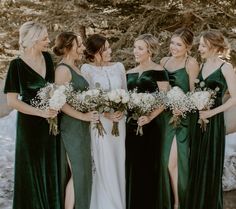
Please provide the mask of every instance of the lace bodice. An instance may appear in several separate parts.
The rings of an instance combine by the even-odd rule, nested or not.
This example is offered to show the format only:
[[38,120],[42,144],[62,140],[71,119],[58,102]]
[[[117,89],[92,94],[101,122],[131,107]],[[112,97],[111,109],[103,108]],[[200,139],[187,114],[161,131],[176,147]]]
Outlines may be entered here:
[[81,70],[82,73],[85,78],[88,82],[91,89],[96,88],[96,84],[100,84],[101,88],[104,90],[108,91],[114,89],[119,89],[119,88],[123,89],[127,89],[125,70],[123,64],[119,62],[117,62],[109,66],[95,66],[90,64],[86,64],[82,65]]

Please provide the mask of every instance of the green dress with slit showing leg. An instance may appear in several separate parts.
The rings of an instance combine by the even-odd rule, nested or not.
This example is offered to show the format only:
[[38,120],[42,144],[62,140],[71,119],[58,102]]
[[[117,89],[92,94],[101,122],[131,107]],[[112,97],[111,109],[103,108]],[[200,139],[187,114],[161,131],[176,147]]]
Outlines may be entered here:
[[[191,140],[190,163],[190,174],[188,190],[186,201],[186,209],[223,209],[223,202],[222,179],[224,158],[225,140],[225,136],[224,113],[222,112],[216,115],[215,115],[208,119],[210,123],[207,123],[206,130],[202,131],[200,126],[197,122],[198,118],[192,124],[196,126]],[[205,86],[213,90],[217,87],[219,88],[213,109],[214,108],[220,106],[222,102],[223,97],[227,89],[227,84],[225,79],[221,71],[221,66],[204,80],[201,71],[198,78],[205,83]]]
[[[74,190],[75,196],[75,209],[89,209],[91,196],[92,174],[91,155],[90,142],[91,144],[90,131],[90,123],[73,118],[64,113],[62,113],[60,121],[61,149],[61,164],[62,168],[61,172],[62,178],[62,188],[63,196],[65,196],[65,189],[68,182],[68,178],[73,175]],[[67,66],[70,70],[72,78],[71,82],[73,87],[77,91],[82,91],[87,90],[89,85],[87,81],[80,75],[74,71],[71,67],[63,63],[59,64]],[[67,156],[71,165],[72,173],[70,173]]]
[[[60,203],[59,178],[59,169],[58,165],[59,159],[58,153],[59,149],[59,142],[55,136],[49,134],[49,125],[46,119],[41,117],[31,115],[18,112],[17,115],[17,132],[16,139],[15,162],[14,190],[13,205],[13,209],[61,209]],[[21,58],[17,58],[11,61],[6,80],[4,92],[7,93],[16,93],[21,95],[21,100],[30,105],[32,99],[36,96],[39,89],[45,86],[49,82],[54,82],[54,68],[50,53],[43,52],[46,65],[46,74],[44,78],[28,65]]]
[[[172,112],[167,110],[162,114],[163,119],[163,123],[160,127],[161,141],[161,158],[160,177],[157,186],[159,190],[158,195],[156,209],[174,209],[173,203],[174,204],[173,194],[169,174],[168,167],[170,152],[174,137],[176,137],[177,150],[178,176],[178,185],[179,205],[180,203],[179,209],[185,209],[184,204],[185,200],[187,183],[188,179],[189,163],[188,158],[189,160],[189,116],[181,120],[181,124],[176,127],[169,123],[172,116]],[[181,88],[185,93],[189,91],[189,77],[186,71],[186,67],[170,72],[167,70],[171,87],[177,86]]]

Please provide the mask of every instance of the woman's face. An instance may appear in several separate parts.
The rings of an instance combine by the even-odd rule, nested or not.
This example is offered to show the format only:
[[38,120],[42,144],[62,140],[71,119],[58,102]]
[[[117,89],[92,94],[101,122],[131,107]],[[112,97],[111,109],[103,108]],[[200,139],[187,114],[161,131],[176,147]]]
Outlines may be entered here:
[[106,41],[105,44],[104,48],[101,54],[102,61],[101,59],[101,61],[105,62],[109,62],[111,59],[111,54],[112,50],[111,49],[108,41]]
[[147,44],[142,40],[137,40],[136,42],[135,40],[133,51],[135,59],[135,61],[139,63],[147,61],[150,59],[150,52],[148,51]]
[[48,35],[47,30],[44,30],[40,36],[40,37],[36,42],[34,46],[36,48],[41,51],[47,51],[50,41]]
[[[81,60],[83,55],[83,53],[85,49],[85,48],[82,42],[82,38],[79,36],[77,36],[77,41],[76,43],[76,40],[73,40],[73,41],[72,45],[73,43],[71,50],[69,52],[71,57],[72,57],[76,60]],[[78,45],[77,43],[78,42]]]
[[201,58],[206,59],[210,57],[215,55],[216,51],[214,48],[210,47],[210,43],[207,43],[202,36],[200,39],[200,41],[199,45],[198,50],[201,56]]
[[178,57],[185,56],[188,50],[187,46],[185,44],[181,38],[177,36],[173,36],[171,39],[170,46],[170,51],[173,57]]

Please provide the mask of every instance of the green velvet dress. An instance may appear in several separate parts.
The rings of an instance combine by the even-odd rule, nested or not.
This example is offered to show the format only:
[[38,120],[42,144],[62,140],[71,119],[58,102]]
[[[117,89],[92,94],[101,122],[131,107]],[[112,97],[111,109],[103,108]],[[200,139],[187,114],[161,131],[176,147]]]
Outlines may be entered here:
[[[197,122],[198,116],[192,126],[196,125],[196,130],[192,137],[190,157],[190,175],[186,209],[190,208],[193,209],[223,209],[222,179],[224,158],[225,140],[224,112],[207,119],[209,120],[206,131],[202,131],[200,126]],[[219,107],[222,103],[222,99],[227,89],[227,84],[220,67],[206,78],[204,79],[201,72],[198,77],[200,81],[204,81],[206,86],[214,90],[217,86],[220,89],[215,100],[214,107]]]
[[[58,171],[58,141],[55,136],[49,134],[49,125],[45,118],[30,115],[18,112],[17,121],[16,152],[15,150],[15,167],[14,188],[13,209],[60,209],[60,197]],[[7,93],[17,93],[21,95],[21,100],[30,105],[30,100],[34,98],[40,88],[44,87],[47,82],[54,82],[54,69],[52,60],[50,54],[43,52],[46,64],[46,74],[45,79],[26,64],[22,59],[18,58],[11,61],[6,80],[4,92]]]
[[[89,209],[91,196],[92,178],[92,169],[91,150],[90,145],[91,141],[90,134],[89,122],[82,121],[69,116],[64,113],[62,113],[60,121],[61,150],[62,182],[62,189],[63,197],[65,194],[65,189],[68,182],[68,178],[71,174],[68,166],[67,155],[70,161],[73,177],[74,188],[75,198],[75,209]],[[88,89],[89,85],[87,81],[83,77],[77,73],[69,66],[63,63],[59,65],[66,65],[70,70],[72,78],[71,82],[73,87],[77,91],[83,91]],[[64,203],[64,197],[63,199],[63,205]]]
[[[137,121],[130,120],[127,124],[126,141],[126,193],[127,209],[152,209],[155,207],[155,203],[157,195],[156,192],[157,192],[156,183],[158,178],[159,172],[160,155],[159,134],[159,129],[158,124],[160,124],[161,116],[159,116],[148,124],[144,125],[143,128],[144,135],[142,136],[136,135]],[[138,92],[147,92],[151,93],[158,90],[157,81],[168,81],[168,76],[166,71],[149,70],[144,72],[140,75],[140,77],[138,73],[133,73],[127,74],[127,80],[128,90],[132,90],[136,88]]]
[[[159,190],[158,195],[156,209],[169,209],[173,208],[173,196],[169,174],[168,167],[170,152],[174,137],[176,136],[178,165],[178,190],[180,205],[179,209],[185,209],[184,207],[188,177],[189,167],[189,133],[190,129],[189,124],[189,117],[182,119],[180,125],[177,127],[175,127],[171,124],[169,122],[172,116],[172,111],[164,111],[163,114],[163,123],[161,126],[161,160],[160,177],[157,186]],[[181,88],[185,93],[189,91],[189,78],[185,67],[171,72],[167,70],[171,87],[177,86]]]

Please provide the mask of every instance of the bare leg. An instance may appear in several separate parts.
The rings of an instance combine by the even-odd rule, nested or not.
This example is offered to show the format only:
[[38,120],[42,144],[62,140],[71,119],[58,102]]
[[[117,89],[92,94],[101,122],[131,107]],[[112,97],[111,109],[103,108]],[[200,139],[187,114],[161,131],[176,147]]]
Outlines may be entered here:
[[170,152],[169,161],[168,167],[170,176],[171,185],[174,196],[174,209],[178,209],[179,205],[178,188],[178,165],[177,148],[176,137],[174,137],[171,148]]
[[70,168],[71,174],[71,176],[67,184],[65,194],[65,209],[74,209],[75,200],[74,193],[73,175],[72,174],[71,164],[69,159],[67,155],[67,157],[68,163]]

